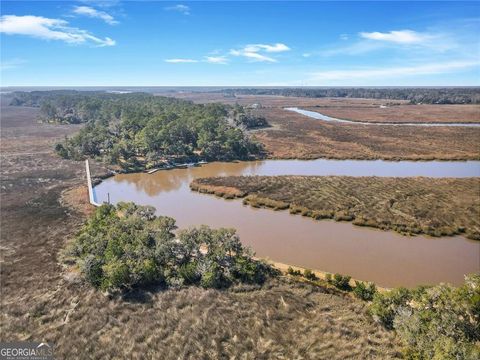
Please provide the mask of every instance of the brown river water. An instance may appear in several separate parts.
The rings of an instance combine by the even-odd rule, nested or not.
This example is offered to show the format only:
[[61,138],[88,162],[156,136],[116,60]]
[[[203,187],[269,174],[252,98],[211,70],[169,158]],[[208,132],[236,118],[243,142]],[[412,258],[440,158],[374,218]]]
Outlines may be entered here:
[[111,202],[132,201],[138,204],[155,206],[159,215],[166,215],[175,218],[180,228],[204,224],[214,227],[235,227],[243,243],[253,248],[258,256],[284,263],[328,272],[348,274],[358,279],[372,281],[383,287],[408,286],[446,282],[461,284],[464,274],[480,271],[480,242],[469,240],[460,236],[436,238],[421,236],[408,237],[389,231],[384,231],[354,226],[350,223],[327,220],[318,221],[282,211],[274,211],[267,209],[256,209],[243,205],[241,200],[227,200],[189,190],[189,184],[194,178],[217,176],[242,175],[320,175],[461,177],[480,176],[480,161],[458,162],[412,162],[360,161],[348,160],[342,161],[321,159],[310,161],[288,160],[275,160],[229,163],[215,163],[184,169],[162,170],[153,174],[139,173],[117,175],[104,181],[94,188],[97,202],[106,201],[108,193]]

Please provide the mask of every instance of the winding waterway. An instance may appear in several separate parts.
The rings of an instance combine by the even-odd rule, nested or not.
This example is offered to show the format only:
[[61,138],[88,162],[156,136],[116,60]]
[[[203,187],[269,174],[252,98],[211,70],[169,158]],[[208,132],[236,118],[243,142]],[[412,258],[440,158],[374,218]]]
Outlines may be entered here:
[[243,243],[252,247],[258,255],[280,262],[324,271],[350,274],[355,278],[373,281],[382,286],[411,286],[444,282],[461,284],[464,274],[480,271],[480,242],[469,240],[461,236],[434,238],[424,236],[406,237],[396,233],[354,226],[350,223],[327,220],[318,221],[282,211],[274,211],[267,209],[256,209],[243,205],[240,200],[226,200],[190,191],[189,184],[194,178],[217,176],[242,175],[329,175],[374,176],[480,177],[480,161],[452,162],[413,162],[407,161],[397,162],[379,161],[331,160],[320,159],[308,161],[294,160],[274,160],[228,163],[212,163],[198,167],[159,171],[153,174],[139,173],[117,175],[104,181],[94,188],[98,202],[106,201],[108,193],[112,202],[133,201],[139,204],[156,206],[158,215],[167,215],[175,218],[179,227],[185,227],[206,224],[215,227],[232,227],[237,229]]
[[383,126],[411,126],[434,127],[442,126],[455,127],[480,127],[480,123],[462,123],[458,122],[444,123],[439,123],[431,122],[427,123],[417,122],[400,122],[396,123],[392,122],[374,122],[356,121],[336,118],[325,115],[318,112],[311,111],[302,109],[295,107],[289,107],[284,110],[295,112],[308,117],[320,120],[331,122],[338,122],[343,123],[364,125]]

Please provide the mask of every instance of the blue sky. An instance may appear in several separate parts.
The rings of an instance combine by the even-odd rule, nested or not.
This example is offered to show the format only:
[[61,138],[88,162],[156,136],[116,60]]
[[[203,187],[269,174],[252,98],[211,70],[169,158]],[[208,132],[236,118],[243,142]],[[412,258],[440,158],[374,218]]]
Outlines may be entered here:
[[2,1],[0,26],[1,38],[1,86],[175,86],[230,86],[465,86],[480,85],[480,2],[466,2],[240,2],[88,1]]

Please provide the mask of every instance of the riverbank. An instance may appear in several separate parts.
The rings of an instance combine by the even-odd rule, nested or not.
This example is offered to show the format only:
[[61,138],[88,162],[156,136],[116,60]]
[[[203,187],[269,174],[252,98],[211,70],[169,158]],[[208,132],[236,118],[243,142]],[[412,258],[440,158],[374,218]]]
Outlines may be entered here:
[[326,177],[282,176],[270,177],[256,176],[254,177],[222,177],[202,179],[195,179],[190,185],[192,190],[212,194],[226,198],[242,197],[244,203],[253,207],[264,207],[276,210],[284,210],[288,209],[290,213],[319,219],[333,219],[337,221],[351,221],[355,225],[372,227],[384,230],[393,230],[406,235],[426,234],[432,236],[448,236],[462,234],[471,239],[480,240],[480,200],[478,196],[480,188],[480,180],[476,178],[457,179],[352,177]]

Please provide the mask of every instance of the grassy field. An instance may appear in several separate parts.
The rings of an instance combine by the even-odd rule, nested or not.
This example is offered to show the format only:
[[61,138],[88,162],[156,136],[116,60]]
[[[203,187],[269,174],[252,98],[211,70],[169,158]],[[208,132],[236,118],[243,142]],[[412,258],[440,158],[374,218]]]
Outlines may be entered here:
[[[36,123],[36,109],[2,107],[1,138],[2,142],[1,203],[1,275],[0,340],[5,341],[24,340],[45,341],[54,345],[56,357],[60,359],[109,359],[113,358],[212,359],[292,359],[399,358],[399,345],[394,333],[385,331],[367,315],[365,303],[347,296],[284,278],[273,280],[261,287],[239,287],[228,291],[204,290],[199,288],[133,293],[126,297],[111,299],[83,282],[78,274],[61,262],[61,251],[82,225],[88,210],[83,163],[60,159],[52,153],[52,144],[75,131],[75,126],[55,126]],[[97,176],[104,174],[106,169],[92,163],[92,172]]]
[[319,112],[332,117],[356,121],[373,122],[386,122],[391,123],[414,122],[451,123],[459,122],[466,123],[480,123],[480,105],[432,105],[428,104],[420,105],[391,105],[384,107],[374,104],[370,106],[359,106],[354,103],[349,104],[339,103],[338,104],[318,105],[314,107],[307,107],[306,109]]
[[478,141],[480,134],[480,128],[444,127],[418,127],[368,126],[364,125],[329,123],[309,118],[302,115],[280,109],[260,109],[259,111],[273,127],[272,129],[255,132],[255,137],[265,145],[266,150],[271,158],[287,159],[291,158],[306,159],[326,158],[341,159],[373,159],[396,160],[463,160],[480,158],[480,149]]
[[[397,122],[402,121],[443,122],[479,122],[479,105],[409,105],[406,101],[366,99],[338,99],[322,98],[318,99],[274,96],[246,96],[226,97],[221,94],[195,93],[173,94],[173,96],[200,103],[215,102],[246,105],[259,104],[260,108],[253,111],[256,115],[265,117],[272,128],[253,131],[254,136],[264,145],[269,157],[279,159],[315,159],[319,158],[348,159],[420,160],[459,160],[480,159],[480,146],[478,140],[480,136],[480,128],[452,127],[414,127],[370,126],[351,124],[330,123],[314,119],[292,112],[284,110],[285,107],[299,107],[346,119]],[[381,105],[389,105],[386,109],[380,108]]]
[[340,221],[353,221],[355,225],[375,227],[386,230],[393,230],[406,234],[425,234],[436,236],[463,234],[470,238],[480,240],[480,180],[476,178],[458,179],[357,177],[353,177],[265,176],[247,176],[243,177],[224,177],[197,179],[190,185],[193,190],[210,193],[229,198],[244,197],[244,203],[257,207],[268,207],[276,210],[289,209],[290,213],[321,219],[334,219]]

